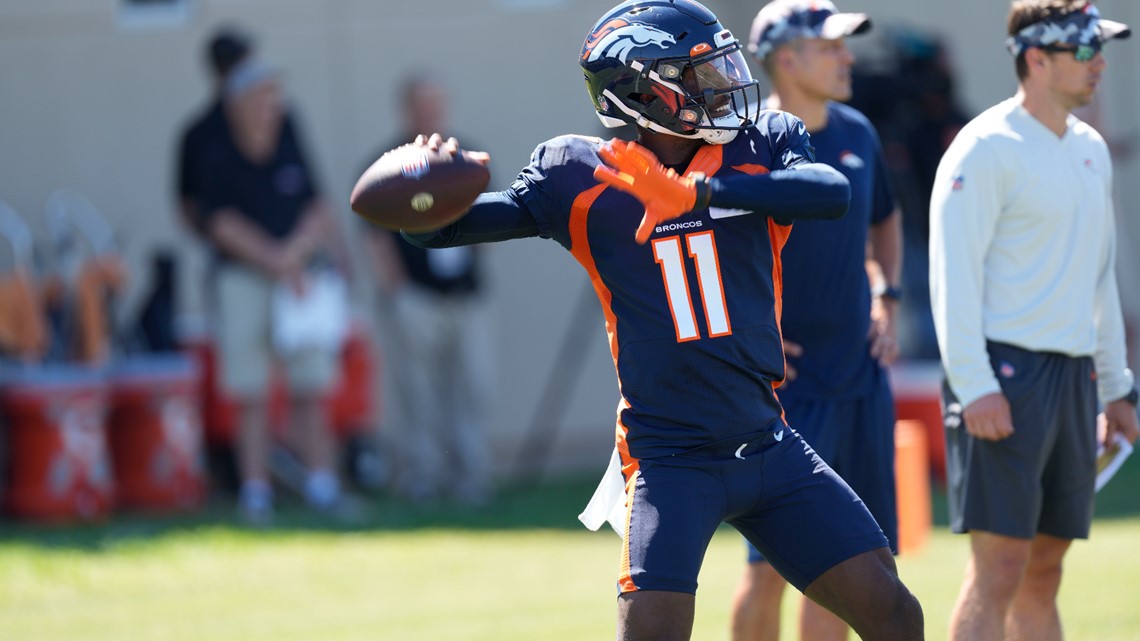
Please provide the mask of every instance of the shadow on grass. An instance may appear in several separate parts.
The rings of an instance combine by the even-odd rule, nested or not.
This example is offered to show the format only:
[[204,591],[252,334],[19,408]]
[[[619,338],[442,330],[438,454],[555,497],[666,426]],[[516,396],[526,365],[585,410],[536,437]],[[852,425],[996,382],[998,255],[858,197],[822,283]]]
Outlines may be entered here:
[[[385,496],[365,497],[368,516],[352,523],[339,523],[309,510],[296,501],[284,501],[271,528],[259,529],[247,527],[238,519],[232,495],[214,496],[204,507],[190,514],[162,515],[116,513],[103,523],[71,525],[49,525],[0,520],[0,546],[15,544],[41,547],[93,551],[110,550],[130,542],[211,530],[230,530],[267,538],[288,536],[301,532],[393,532],[442,529],[481,531],[540,529],[549,530],[586,531],[576,518],[592,494],[596,481],[594,476],[575,476],[505,487],[491,504],[483,507],[472,507],[449,503],[414,505]],[[1097,497],[1096,519],[1117,519],[1140,516],[1140,503],[1133,489],[1140,485],[1140,462],[1130,459]],[[931,494],[935,528],[946,528],[948,523],[945,488],[935,486]]]

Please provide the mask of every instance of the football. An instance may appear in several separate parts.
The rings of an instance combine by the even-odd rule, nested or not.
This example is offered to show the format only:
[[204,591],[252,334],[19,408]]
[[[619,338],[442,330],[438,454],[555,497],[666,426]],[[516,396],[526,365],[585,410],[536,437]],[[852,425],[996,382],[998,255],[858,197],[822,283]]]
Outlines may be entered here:
[[380,226],[412,232],[430,231],[454,222],[466,212],[490,181],[490,172],[486,165],[470,157],[462,150],[454,154],[442,149],[437,150],[409,144],[387,152],[372,164],[358,179],[351,196],[351,208],[359,215]]

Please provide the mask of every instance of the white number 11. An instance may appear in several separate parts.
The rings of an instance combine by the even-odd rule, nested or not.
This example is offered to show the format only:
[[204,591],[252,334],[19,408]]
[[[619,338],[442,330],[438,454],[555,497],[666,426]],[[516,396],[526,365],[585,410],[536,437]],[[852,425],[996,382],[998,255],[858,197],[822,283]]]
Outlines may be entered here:
[[[713,231],[685,234],[688,255],[695,261],[698,284],[710,338],[732,334],[725,298]],[[673,318],[678,342],[700,339],[700,336],[681,249],[681,236],[671,236],[653,240],[654,258],[661,268],[667,297]]]

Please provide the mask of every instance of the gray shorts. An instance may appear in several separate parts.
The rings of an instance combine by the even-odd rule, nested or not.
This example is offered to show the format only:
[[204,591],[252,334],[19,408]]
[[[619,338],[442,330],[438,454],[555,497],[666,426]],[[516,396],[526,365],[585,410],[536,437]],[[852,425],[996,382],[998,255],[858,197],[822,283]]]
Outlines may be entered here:
[[1097,398],[1093,358],[1032,351],[992,341],[986,344],[992,367],[1011,408],[1014,435],[1002,441],[985,441],[969,436],[962,419],[960,405],[947,384],[943,383],[943,410],[947,447],[947,468],[951,529],[958,533],[977,530],[1018,538],[1032,538],[1039,533],[1065,539],[1087,539],[1094,507]]
[[271,368],[282,367],[289,391],[302,396],[325,394],[338,380],[338,354],[331,350],[307,349],[286,355],[277,354],[271,339],[273,281],[251,269],[234,265],[224,265],[217,270],[215,283],[217,288],[215,315],[222,388],[229,394],[238,398],[258,397],[267,394]]

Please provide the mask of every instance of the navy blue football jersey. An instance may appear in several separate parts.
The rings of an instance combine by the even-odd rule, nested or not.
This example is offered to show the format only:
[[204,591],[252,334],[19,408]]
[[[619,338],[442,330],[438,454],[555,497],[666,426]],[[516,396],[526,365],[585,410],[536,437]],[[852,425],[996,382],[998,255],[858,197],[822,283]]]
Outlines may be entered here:
[[[770,428],[784,418],[773,388],[785,376],[780,320],[782,270],[779,254],[791,228],[761,214],[739,210],[699,209],[657,226],[646,245],[637,245],[633,236],[645,209],[633,196],[599,183],[592,175],[597,164],[600,139],[565,135],[541,144],[510,189],[536,219],[540,235],[560,242],[587,271],[601,303],[619,381],[618,443],[626,457],[652,458],[688,450],[725,438]],[[813,161],[809,139],[798,120],[782,112],[763,112],[758,126],[742,131],[731,144],[703,146],[685,170],[722,178],[740,174],[759,174]]]
[[789,341],[802,345],[804,356],[790,360],[798,376],[779,390],[785,400],[805,398],[853,398],[871,394],[877,376],[881,375],[877,361],[870,356],[867,336],[870,325],[870,290],[865,268],[865,251],[869,226],[887,218],[895,207],[878,136],[865,116],[846,105],[831,103],[827,127],[810,135],[817,161],[834,167],[847,177],[851,186],[851,202],[846,216],[835,220],[798,220],[782,254],[784,269],[783,335]]

